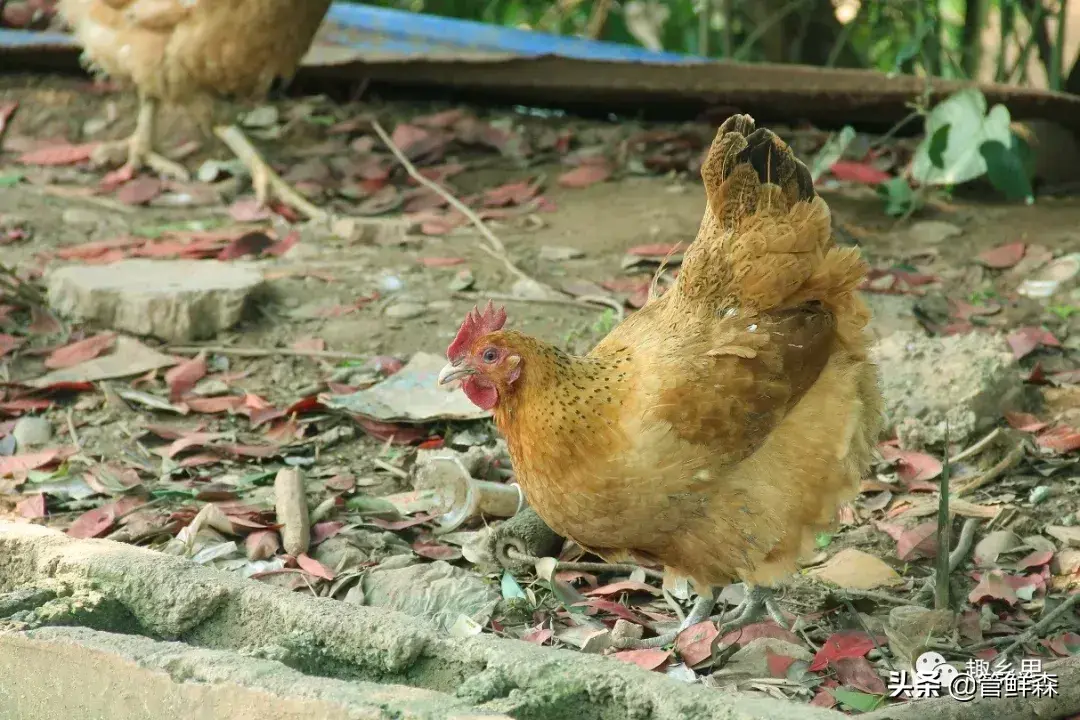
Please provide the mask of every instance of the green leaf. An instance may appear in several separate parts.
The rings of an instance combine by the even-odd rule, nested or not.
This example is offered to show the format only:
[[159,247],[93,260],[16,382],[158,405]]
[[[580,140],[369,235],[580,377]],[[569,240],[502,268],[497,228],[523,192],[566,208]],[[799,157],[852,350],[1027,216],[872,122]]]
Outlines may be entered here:
[[[925,138],[916,151],[912,166],[912,177],[921,185],[957,185],[978,178],[987,172],[987,164],[978,148],[987,141],[996,140],[1007,146],[1011,146],[1010,114],[1004,105],[996,105],[987,112],[986,99],[977,88],[967,88],[954,94],[939,104],[927,115],[925,125]],[[930,155],[932,146],[936,157],[940,138],[937,132],[949,125],[946,145],[935,163]]]
[[504,599],[520,598],[524,599],[527,597],[523,590],[512,575],[508,570],[504,570],[501,581],[501,591]]
[[11,173],[13,174],[0,175],[0,188],[8,188],[13,187],[20,183],[23,179],[24,175],[20,173]]
[[937,129],[929,139],[927,149],[929,159],[935,168],[944,169],[944,154],[947,148],[950,129],[952,125],[945,125]]
[[391,503],[381,498],[358,495],[350,498],[346,501],[346,507],[362,514],[381,515],[393,517],[400,517],[400,514],[395,506]]
[[876,186],[876,191],[886,204],[885,211],[889,216],[898,217],[920,209],[922,205],[922,198],[914,192],[904,177],[895,177]]
[[849,708],[861,712],[871,712],[879,707],[884,702],[884,696],[876,695],[840,688],[833,688],[828,691],[832,693],[836,700]]
[[824,549],[830,544],[833,538],[832,534],[825,532],[818,532],[815,537],[815,544],[818,549]]
[[850,125],[846,125],[837,133],[832,134],[814,157],[810,168],[812,180],[816,181],[822,175],[834,164],[841,159],[847,148],[856,137],[855,130]]
[[979,148],[980,153],[987,167],[987,176],[990,183],[1010,201],[1023,200],[1029,205],[1034,203],[1033,189],[1020,155],[1011,148],[996,140],[990,140],[981,144]]

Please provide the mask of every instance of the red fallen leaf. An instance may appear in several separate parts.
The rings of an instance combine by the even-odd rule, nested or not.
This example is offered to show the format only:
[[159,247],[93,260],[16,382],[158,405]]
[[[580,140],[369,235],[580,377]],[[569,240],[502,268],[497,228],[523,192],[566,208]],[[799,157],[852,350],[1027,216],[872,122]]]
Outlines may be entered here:
[[691,667],[711,657],[718,637],[718,630],[714,623],[707,620],[687,628],[676,637],[675,648],[686,665]]
[[874,648],[874,641],[865,631],[839,631],[830,636],[815,655],[808,669],[815,672],[823,669],[832,663],[843,658],[854,658],[861,657]]
[[627,250],[627,254],[642,257],[663,257],[680,253],[684,251],[687,246],[683,243],[668,244],[658,243],[654,243],[632,247]]
[[452,546],[434,542],[424,542],[417,540],[411,546],[412,550],[417,554],[423,557],[436,560],[452,561],[460,559],[463,555],[459,549]]
[[254,197],[237,199],[229,208],[229,214],[232,219],[238,222],[258,222],[270,219],[272,215],[272,211],[268,208],[260,205]]
[[296,340],[292,345],[292,349],[302,352],[312,351],[321,352],[326,350],[326,343],[324,339],[315,337],[306,337]]
[[339,474],[328,479],[323,483],[328,489],[346,492],[352,491],[356,486],[356,480],[354,476],[346,474]]
[[211,446],[208,449],[237,457],[255,458],[262,459],[273,457],[281,453],[282,449],[278,446],[270,445],[266,446],[230,443],[225,443]]
[[133,179],[121,186],[115,195],[116,199],[123,204],[134,206],[145,205],[160,195],[163,188],[162,182],[157,178],[149,176],[141,176]]
[[60,369],[74,366],[90,360],[100,355],[113,346],[116,340],[116,334],[112,332],[106,332],[91,337],[84,340],[78,341],[54,350],[44,361],[45,366],[50,369]]
[[426,428],[380,422],[360,415],[352,415],[353,419],[361,428],[365,432],[380,441],[398,445],[408,445],[425,439],[429,434],[429,430]]
[[607,596],[623,592],[646,592],[656,596],[660,595],[661,591],[654,587],[645,583],[632,580],[626,580],[605,585],[588,591],[585,595],[596,596]]
[[1035,551],[1017,561],[1016,566],[1019,570],[1034,568],[1043,566],[1049,563],[1053,559],[1054,552],[1050,550],[1045,551]]
[[250,410],[249,417],[252,428],[256,428],[269,422],[285,417],[287,411],[272,407],[260,407]]
[[369,363],[373,370],[385,376],[390,376],[396,373],[402,369],[403,365],[402,361],[396,357],[384,355],[372,357]]
[[411,160],[428,152],[428,147],[434,134],[427,130],[404,123],[399,123],[394,129],[391,135],[391,140],[405,156]]
[[257,255],[273,245],[273,241],[264,231],[253,231],[242,234],[231,242],[217,254],[217,260],[226,261],[250,255]]
[[279,535],[276,531],[268,530],[261,530],[249,534],[245,539],[245,549],[247,556],[250,561],[266,560],[277,554],[281,547]]
[[169,396],[170,402],[177,402],[190,392],[195,386],[207,373],[207,366],[204,353],[200,352],[196,357],[181,363],[169,369],[165,374],[165,380],[169,387]]
[[65,532],[68,536],[79,539],[86,539],[100,537],[113,527],[117,517],[145,504],[145,500],[134,497],[127,497],[91,510],[77,517]]
[[766,653],[766,661],[771,676],[775,678],[785,678],[790,667],[795,661],[794,657],[775,654],[767,650]]
[[997,569],[981,575],[978,585],[969,593],[969,602],[976,604],[989,600],[1000,600],[1011,606],[1017,605],[1019,601],[1015,591],[1002,572]]
[[333,581],[335,577],[335,573],[329,568],[306,554],[302,553],[296,557],[297,564],[301,569],[310,574],[328,581]]
[[297,245],[301,237],[299,231],[291,231],[283,238],[264,250],[263,255],[268,256],[279,257],[284,255],[295,246]]
[[436,268],[449,267],[465,263],[466,259],[458,257],[422,257],[417,259],[419,263],[426,267]]
[[1080,432],[1068,426],[1061,425],[1043,432],[1036,437],[1036,442],[1039,447],[1061,453],[1068,453],[1080,449]]
[[344,526],[344,523],[336,521],[327,521],[315,524],[311,529],[311,542],[312,546],[317,545],[337,535]]
[[906,483],[930,481],[938,477],[942,471],[942,463],[935,458],[927,454],[913,451],[906,451],[887,446],[880,449],[883,457],[887,462],[896,462],[898,467],[898,476]]
[[41,309],[35,305],[31,307],[31,322],[27,328],[30,333],[37,335],[51,335],[60,332],[62,328],[58,320],[49,313]]
[[1064,657],[1070,656],[1080,652],[1080,635],[1074,632],[1069,631],[1065,631],[1051,638],[1048,638],[1042,641],[1044,645],[1058,655]]
[[1000,269],[1005,269],[1013,267],[1023,259],[1026,251],[1026,244],[1022,242],[1017,242],[1002,245],[985,251],[977,256],[978,261],[989,268]]
[[64,143],[37,149],[23,154],[15,160],[21,164],[28,165],[49,166],[70,165],[89,161],[99,143],[91,143],[75,145]]
[[429,450],[441,449],[445,444],[444,438],[440,437],[434,437],[421,441],[417,446],[418,449]]
[[1039,327],[1027,326],[1016,330],[1009,334],[1006,339],[1016,359],[1021,359],[1029,354],[1041,345],[1048,347],[1061,347],[1060,341],[1049,331]]
[[206,397],[189,397],[182,403],[192,411],[205,414],[217,414],[227,412],[235,412],[243,403],[243,398],[235,395],[224,395],[226,396]]
[[25,453],[8,456],[0,456],[0,478],[28,472],[48,465],[60,456],[61,450],[56,448],[30,453]]
[[737,644],[744,646],[753,641],[760,638],[773,638],[796,644],[802,643],[801,639],[793,633],[770,620],[751,624],[727,634],[720,639],[720,644],[725,645]]
[[202,453],[189,456],[178,462],[178,466],[182,468],[189,468],[220,463],[221,459],[219,456],[207,453]]
[[827,709],[834,707],[837,703],[835,697],[825,688],[819,688],[814,697],[810,702],[810,705]]
[[168,458],[172,458],[184,451],[195,448],[202,448],[212,441],[223,437],[221,433],[191,432],[177,439],[167,447],[163,449],[155,449],[155,452]]
[[1028,413],[1007,411],[1004,414],[1005,419],[1012,428],[1025,432],[1037,432],[1047,427],[1049,423],[1040,421],[1035,415]]
[[312,395],[304,398],[294,403],[285,410],[285,414],[289,416],[322,411],[326,409],[324,405],[318,400],[317,396]]
[[539,624],[538,626],[531,628],[523,634],[521,640],[539,645],[543,645],[553,636],[553,632],[550,628],[546,628]]
[[867,184],[879,184],[891,180],[891,175],[867,163],[848,161],[838,161],[831,166],[830,171],[837,180]]
[[19,501],[16,505],[16,510],[20,516],[29,519],[38,519],[46,517],[46,499],[43,493],[37,493]]
[[904,562],[921,557],[932,558],[937,554],[937,521],[923,523],[903,532],[897,540],[897,558]]
[[867,659],[861,657],[845,657],[834,660],[832,666],[840,683],[874,695],[886,695],[886,685]]
[[388,521],[381,518],[374,517],[365,519],[365,522],[385,530],[396,532],[402,530],[411,528],[427,522],[434,518],[435,514],[421,513],[421,514],[400,520],[394,521]]
[[264,432],[265,438],[277,445],[285,445],[297,440],[302,439],[303,433],[299,424],[293,417],[272,422],[270,427]]
[[11,401],[0,402],[0,413],[12,416],[17,416],[27,412],[45,410],[51,407],[53,403],[47,399],[24,399]]
[[565,188],[582,189],[607,180],[612,174],[611,168],[605,163],[588,163],[579,166],[560,175],[557,181],[559,185]]
[[536,196],[540,188],[538,184],[527,181],[518,181],[487,190],[482,197],[481,204],[488,208],[496,208],[523,205]]
[[20,338],[10,335],[0,333],[0,357],[2,357],[11,351],[16,349],[22,345],[24,341]]
[[636,665],[646,670],[657,670],[665,664],[671,655],[670,651],[655,649],[640,649],[636,650],[629,650],[614,653],[613,657],[618,660]]
[[[265,530],[269,529],[268,525],[237,515],[227,515],[228,519],[233,528],[235,534],[242,534],[241,530]],[[236,495],[229,493],[230,497],[226,499],[234,500]]]

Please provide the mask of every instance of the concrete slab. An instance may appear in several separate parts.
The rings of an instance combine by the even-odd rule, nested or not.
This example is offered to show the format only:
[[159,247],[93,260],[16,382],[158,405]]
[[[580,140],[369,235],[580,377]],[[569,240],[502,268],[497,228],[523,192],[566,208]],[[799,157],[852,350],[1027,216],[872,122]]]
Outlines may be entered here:
[[[156,664],[143,661],[148,670],[188,667],[171,678],[202,683],[215,665],[225,680],[256,690],[267,689],[243,678],[278,676],[272,691],[302,700],[330,700],[305,693],[317,678],[356,686],[364,694],[375,682],[397,699],[396,709],[415,708],[442,714],[392,716],[447,719],[470,711],[534,720],[837,720],[841,713],[778,700],[734,694],[685,683],[612,659],[484,636],[463,639],[447,637],[432,624],[394,611],[302,595],[198,566],[186,560],[114,542],[73,540],[58,532],[32,525],[0,523],[0,605],[21,609],[10,616],[15,633],[6,648],[23,648],[39,642],[68,642],[96,651],[111,651],[121,664],[149,656],[163,658]],[[101,639],[102,635],[55,628],[74,625],[109,632],[184,643],[152,651]],[[243,669],[203,653],[212,651],[273,662],[273,674],[263,666]],[[36,672],[12,662],[4,672],[17,687]],[[409,687],[417,695],[404,698],[388,685]],[[298,674],[282,676],[286,666]],[[225,711],[215,717],[234,717]]]

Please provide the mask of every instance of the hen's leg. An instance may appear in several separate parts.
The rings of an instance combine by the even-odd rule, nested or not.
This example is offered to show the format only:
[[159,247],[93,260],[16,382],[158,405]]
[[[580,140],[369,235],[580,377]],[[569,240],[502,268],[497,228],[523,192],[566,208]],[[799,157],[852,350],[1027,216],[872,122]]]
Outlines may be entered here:
[[328,214],[307,200],[281,178],[262,157],[238,126],[231,125],[224,127],[216,127],[214,132],[249,170],[256,199],[261,206],[265,205],[272,195],[314,220],[324,220],[328,218]]
[[103,143],[97,152],[100,157],[107,160],[116,157],[127,157],[122,170],[133,175],[145,166],[160,174],[184,181],[188,181],[190,176],[186,168],[154,151],[154,140],[158,101],[154,98],[140,97],[136,128],[128,139],[115,142]]
[[787,622],[774,599],[770,588],[762,586],[754,586],[749,589],[743,602],[731,611],[720,616],[716,619],[721,623],[719,630],[721,636],[757,621],[766,613],[782,627],[787,627]]

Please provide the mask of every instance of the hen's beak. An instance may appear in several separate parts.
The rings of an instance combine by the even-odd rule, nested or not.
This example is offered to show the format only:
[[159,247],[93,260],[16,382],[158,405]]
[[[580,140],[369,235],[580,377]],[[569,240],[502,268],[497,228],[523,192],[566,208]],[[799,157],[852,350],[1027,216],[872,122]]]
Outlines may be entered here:
[[438,385],[443,386],[455,381],[463,378],[474,373],[473,369],[467,366],[458,366],[448,362],[441,370],[438,377]]

